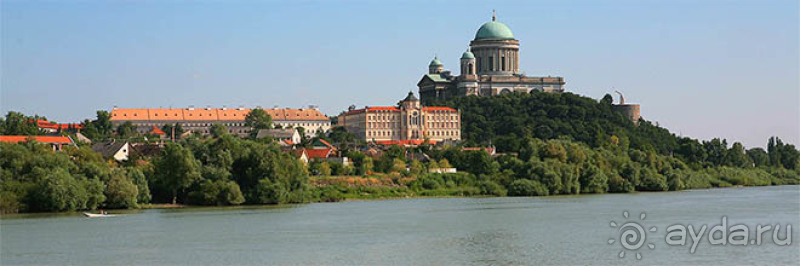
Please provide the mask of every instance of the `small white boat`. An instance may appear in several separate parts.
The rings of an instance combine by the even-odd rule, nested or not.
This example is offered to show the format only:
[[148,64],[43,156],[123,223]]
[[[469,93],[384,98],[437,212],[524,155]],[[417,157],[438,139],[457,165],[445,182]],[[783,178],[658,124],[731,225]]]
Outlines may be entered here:
[[118,215],[108,214],[100,214],[88,213],[84,212],[83,214],[87,217],[90,218],[107,217],[113,217]]

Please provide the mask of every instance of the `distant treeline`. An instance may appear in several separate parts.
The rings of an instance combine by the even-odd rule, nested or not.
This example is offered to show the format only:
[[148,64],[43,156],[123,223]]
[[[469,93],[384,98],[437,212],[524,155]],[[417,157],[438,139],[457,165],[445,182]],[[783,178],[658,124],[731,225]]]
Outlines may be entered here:
[[[412,196],[468,196],[472,195],[527,196],[645,191],[671,191],[696,188],[800,184],[799,153],[797,149],[775,137],[769,139],[767,149],[755,148],[747,150],[738,142],[729,147],[725,140],[700,141],[678,136],[643,119],[638,126],[611,110],[609,96],[599,102],[572,94],[541,94],[514,94],[495,97],[463,97],[442,103],[462,110],[464,144],[470,146],[495,145],[503,155],[493,156],[481,150],[462,151],[460,146],[437,148],[430,146],[407,148],[392,146],[373,158],[349,144],[359,143],[356,137],[338,127],[324,139],[342,147],[342,153],[354,162],[350,165],[325,161],[312,161],[306,166],[291,153],[282,151],[274,141],[269,139],[239,138],[228,133],[223,126],[215,125],[208,136],[193,135],[165,146],[160,154],[145,158],[134,156],[122,163],[104,158],[84,144],[55,152],[48,146],[29,142],[16,144],[0,143],[0,212],[69,211],[102,208],[136,208],[145,203],[173,203],[198,205],[270,204],[337,201],[349,198],[366,198]],[[88,133],[98,140],[110,138],[142,138],[123,125],[114,130],[101,110],[96,120],[86,122],[97,133]],[[30,126],[30,118],[12,111],[0,123],[0,132],[4,134],[41,133]],[[257,114],[247,121],[255,128],[269,128],[269,118]],[[431,169],[457,168],[460,173],[438,174]]]
[[620,114],[612,109],[612,97],[608,94],[598,102],[590,98],[570,93],[537,93],[531,94],[513,93],[492,97],[460,97],[437,103],[459,109],[462,113],[462,134],[468,145],[495,145],[500,152],[517,152],[523,149],[526,143],[532,139],[564,139],[582,143],[592,148],[610,147],[649,152],[675,157],[696,169],[717,166],[746,167],[754,166],[758,167],[767,166],[793,169],[797,168],[800,156],[795,146],[782,143],[780,139],[775,137],[769,139],[766,152],[763,148],[745,149],[741,143],[735,142],[729,148],[727,141],[716,138],[709,141],[700,141],[687,137],[679,137],[668,130],[643,119],[636,125]]

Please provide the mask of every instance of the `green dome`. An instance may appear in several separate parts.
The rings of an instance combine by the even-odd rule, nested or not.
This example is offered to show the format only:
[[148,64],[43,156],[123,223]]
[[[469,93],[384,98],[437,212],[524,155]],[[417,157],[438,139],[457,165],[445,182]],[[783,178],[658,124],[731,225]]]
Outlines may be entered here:
[[505,24],[495,21],[491,21],[482,25],[476,33],[475,40],[492,39],[513,40],[514,38],[513,34],[509,28]]
[[464,52],[462,55],[461,59],[473,59],[475,58],[473,53],[471,53],[471,51],[467,50],[469,51]]
[[438,66],[443,66],[442,62],[437,58],[439,57],[436,57],[430,62],[429,67]]

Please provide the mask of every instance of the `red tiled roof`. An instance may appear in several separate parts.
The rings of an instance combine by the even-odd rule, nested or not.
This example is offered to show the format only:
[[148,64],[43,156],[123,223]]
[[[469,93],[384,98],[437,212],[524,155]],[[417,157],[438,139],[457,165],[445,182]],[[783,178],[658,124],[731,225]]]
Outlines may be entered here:
[[495,148],[493,147],[487,147],[483,148],[479,147],[464,147],[460,150],[465,151],[485,151],[490,154],[493,154],[495,150]]
[[4,135],[0,137],[0,142],[15,143],[24,142],[31,138],[33,138],[37,142],[41,143],[54,144],[72,144],[72,141],[68,137],[58,136],[34,136],[12,135]]
[[328,148],[329,149],[306,149],[306,152],[309,159],[318,158],[327,158],[330,154],[332,149]]
[[[112,121],[243,121],[251,109],[247,108],[237,108],[233,109],[225,108],[187,108],[179,109],[175,108],[163,109],[125,109],[117,108],[110,111]],[[320,121],[329,120],[329,118],[316,109],[271,108],[273,109],[261,109],[270,115],[273,121]]]
[[151,132],[152,134],[161,135],[166,135],[166,133],[162,130],[155,126],[153,126]]
[[446,111],[457,112],[455,109],[447,107],[443,107],[433,106],[431,107],[423,107],[423,110],[426,111]]
[[[400,110],[399,108],[392,106],[377,106],[373,107],[368,107],[360,109],[351,110],[344,113],[344,115],[351,115],[365,112],[366,111],[372,112],[375,111],[386,111],[399,112]],[[423,111],[443,111],[456,112],[458,111],[452,108],[448,107],[431,106],[433,107],[423,107]]]
[[392,106],[380,106],[376,107],[370,107],[366,109],[369,111],[399,111],[401,110],[396,107]]
[[[412,139],[410,140],[395,140],[379,141],[374,142],[381,145],[419,145],[424,143],[424,139]],[[427,144],[435,144],[438,142],[434,140],[429,140]]]
[[329,147],[333,147],[332,145],[323,139],[320,138],[319,141],[323,144]]
[[78,129],[82,129],[84,125],[76,123],[64,124],[60,124],[44,120],[36,120],[37,127],[42,128],[56,129],[60,129],[62,130],[70,128],[70,127]]
[[361,113],[368,111],[387,111],[398,112],[401,110],[396,107],[392,106],[379,106],[375,107],[368,107],[360,109],[351,110],[344,113],[344,115],[351,115]]

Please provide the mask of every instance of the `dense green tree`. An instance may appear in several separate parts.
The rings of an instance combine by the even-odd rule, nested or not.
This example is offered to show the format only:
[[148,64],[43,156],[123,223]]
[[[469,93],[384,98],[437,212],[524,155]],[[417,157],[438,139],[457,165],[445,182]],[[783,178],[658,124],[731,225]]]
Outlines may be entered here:
[[727,153],[728,149],[726,140],[722,140],[715,138],[710,141],[704,141],[703,146],[707,153],[707,160],[711,163],[715,165],[725,165],[726,161]]
[[73,177],[64,169],[57,169],[54,171],[39,171],[41,178],[38,179],[37,184],[32,196],[31,209],[41,211],[72,211],[87,208],[87,203],[89,200],[89,193],[86,188],[88,184],[84,181]]
[[591,165],[586,165],[579,179],[580,181],[580,191],[584,193],[606,193],[609,189],[608,178],[597,166]]
[[126,122],[118,126],[116,130],[116,137],[119,138],[128,138],[133,137],[136,133],[136,128],[130,121],[126,121]]
[[251,110],[245,118],[245,125],[252,129],[250,136],[254,138],[258,131],[262,129],[268,129],[272,128],[272,119],[270,115],[266,113],[262,108],[256,108]]
[[138,187],[125,175],[124,170],[120,170],[112,176],[107,185],[105,191],[106,200],[105,205],[108,208],[134,208],[138,207]]
[[199,183],[196,189],[189,193],[189,201],[194,204],[201,205],[237,205],[246,201],[238,185],[234,181],[218,180],[214,181],[206,180]]
[[769,157],[766,151],[762,148],[752,148],[748,150],[747,150],[746,154],[754,164],[754,166],[759,167],[768,166],[769,164]]
[[45,120],[38,117],[30,117],[18,112],[10,111],[6,114],[5,119],[0,119],[0,135],[40,135],[44,133],[38,128],[36,124],[36,120]]
[[748,157],[742,144],[736,141],[732,146],[726,153],[725,165],[733,166],[738,167],[751,167],[753,164],[752,160]]
[[84,124],[84,128],[82,132],[85,136],[95,141],[101,141],[110,138],[114,130],[113,125],[111,121],[111,116],[109,112],[104,110],[98,110],[96,113],[96,120],[85,120],[83,124]]
[[185,131],[179,122],[174,124],[166,124],[161,127],[162,131],[164,131],[168,136],[171,140],[173,137],[173,132],[174,134],[174,139],[178,139]]
[[211,136],[214,138],[219,138],[227,134],[229,134],[227,129],[225,125],[221,124],[216,124],[215,122],[210,128]]
[[193,183],[201,178],[200,167],[199,163],[194,157],[191,151],[177,144],[169,144],[164,149],[164,154],[154,159],[154,173],[158,182],[164,189],[170,193],[172,199],[172,203],[175,204],[178,202],[179,191],[181,193]]
[[141,169],[134,167],[126,168],[127,172],[127,177],[131,180],[133,184],[137,186],[137,203],[150,203],[152,198],[147,179],[144,173]]

